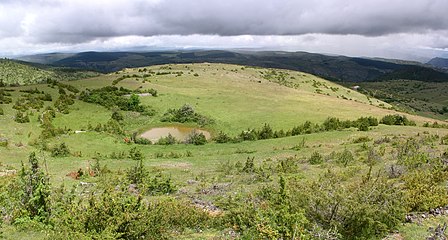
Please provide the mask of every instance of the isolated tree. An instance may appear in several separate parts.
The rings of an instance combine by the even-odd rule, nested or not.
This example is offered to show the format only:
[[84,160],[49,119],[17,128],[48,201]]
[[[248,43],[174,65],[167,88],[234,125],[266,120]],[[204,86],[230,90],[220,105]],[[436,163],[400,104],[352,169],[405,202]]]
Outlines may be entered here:
[[27,217],[43,222],[47,221],[49,217],[50,213],[50,188],[49,177],[44,173],[40,167],[35,153],[34,152],[29,155],[29,166],[25,166],[22,162],[22,168],[19,175],[20,183],[20,200],[22,207],[26,212],[25,212],[23,217]]

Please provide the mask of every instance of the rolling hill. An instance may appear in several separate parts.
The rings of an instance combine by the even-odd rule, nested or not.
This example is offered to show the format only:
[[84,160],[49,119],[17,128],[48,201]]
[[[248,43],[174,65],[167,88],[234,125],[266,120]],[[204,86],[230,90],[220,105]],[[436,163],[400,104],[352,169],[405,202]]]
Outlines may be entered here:
[[[2,236],[8,239],[53,239],[94,238],[99,239],[126,234],[155,239],[264,239],[266,234],[285,239],[299,231],[302,236],[315,236],[324,232],[350,239],[367,237],[380,239],[398,228],[403,233],[424,235],[426,230],[410,224],[403,225],[406,214],[439,206],[446,201],[445,182],[441,176],[446,170],[440,167],[447,155],[445,142],[448,137],[448,129],[440,122],[437,128],[423,127],[424,123],[436,120],[395,111],[389,104],[311,74],[289,70],[226,64],[202,63],[198,64],[171,64],[124,69],[92,78],[28,86],[0,87],[0,95],[4,101],[0,103],[0,194],[1,213],[9,218],[1,224]],[[167,135],[151,142],[144,138],[148,130],[199,129],[212,135],[210,140],[193,131],[183,140]],[[46,207],[36,213],[20,205],[26,202],[20,193],[34,182],[46,191],[37,191]],[[328,215],[327,209],[339,209]],[[414,191],[414,189],[431,189],[427,191]],[[47,217],[52,227],[43,221]],[[384,117],[395,122],[381,121]],[[36,178],[41,181],[23,181]]]
[[[72,67],[98,71],[106,73],[120,70],[126,68],[173,63],[198,63],[203,62],[224,63],[276,68],[302,71],[312,74],[334,81],[346,81],[353,82],[374,81],[394,78],[395,79],[404,79],[426,81],[434,81],[439,82],[448,81],[448,74],[417,63],[405,61],[334,56],[303,52],[278,52],[222,51],[215,50],[211,51],[198,51],[170,51],[148,52],[85,52],[72,55],[68,55],[64,58],[57,54],[39,55],[34,57],[35,61],[42,61],[42,59],[47,59],[46,63],[57,66]],[[29,56],[22,59],[33,60],[33,56]]]
[[100,74],[92,71],[69,68],[61,67],[54,67],[46,65],[32,63],[20,61],[5,59],[0,59],[0,85],[7,86],[27,85],[45,82],[45,81],[50,80],[70,80],[86,78],[96,76]]

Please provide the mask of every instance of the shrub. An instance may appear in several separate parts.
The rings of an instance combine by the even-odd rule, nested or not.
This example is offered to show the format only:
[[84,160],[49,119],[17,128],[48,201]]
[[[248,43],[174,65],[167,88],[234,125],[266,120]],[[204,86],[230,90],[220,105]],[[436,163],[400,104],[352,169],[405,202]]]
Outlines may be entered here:
[[269,125],[265,123],[261,130],[259,131],[258,132],[258,139],[270,139],[274,137],[274,133],[272,129]]
[[143,138],[134,138],[134,142],[135,144],[146,145],[151,145],[152,143],[149,139]]
[[258,135],[255,129],[249,129],[245,131],[240,132],[239,138],[243,140],[244,141],[253,141],[257,140]]
[[8,139],[6,138],[4,138],[0,137],[0,147],[7,147],[9,143]]
[[345,167],[354,161],[354,157],[351,151],[347,149],[344,150],[344,151],[338,154],[337,153],[337,157],[336,162],[344,166]]
[[322,125],[325,131],[339,130],[341,128],[341,124],[339,119],[334,117],[330,117],[332,118],[327,118]]
[[51,149],[51,156],[54,157],[66,157],[70,155],[70,151],[68,147],[65,143],[61,143],[60,145],[56,146]]
[[111,120],[112,119],[119,122],[120,120],[121,122],[124,118],[123,115],[119,112],[118,111],[114,111],[111,116]]
[[415,122],[408,120],[406,116],[402,115],[397,115],[397,114],[395,115],[387,115],[382,118],[380,122],[381,123],[387,125],[397,125],[410,126],[414,126],[416,125]]
[[176,109],[170,109],[162,116],[161,121],[164,122],[180,122],[178,123],[193,122],[199,124],[200,126],[204,126],[210,124],[211,124],[215,121],[195,112],[192,106],[186,104],[181,107],[182,108]]
[[4,115],[4,111],[3,108],[0,107],[0,115]]
[[225,133],[221,131],[219,133],[213,140],[218,143],[227,143],[231,141],[232,139]]
[[160,138],[156,143],[158,145],[172,145],[177,143],[178,142],[176,138],[170,134],[168,134],[168,136]]
[[19,190],[21,210],[15,221],[20,221],[20,218],[25,219],[30,218],[42,222],[47,222],[50,216],[51,209],[50,204],[50,184],[48,176],[41,170],[35,153],[34,152],[29,155],[29,165],[27,168],[22,162],[22,168],[19,175]]
[[446,206],[448,202],[446,195],[446,187],[444,183],[444,179],[446,179],[446,174],[439,170],[430,171],[428,170],[417,170],[403,176],[402,178],[404,182],[405,194],[406,198],[404,202],[408,205],[411,211],[427,211],[433,208],[441,206]]
[[143,159],[144,157],[141,151],[135,147],[134,147],[130,149],[129,154],[129,158],[133,160],[139,161]]
[[207,213],[201,209],[193,206],[187,202],[171,198],[160,200],[155,200],[150,202],[144,201],[140,195],[129,194],[127,189],[112,189],[105,191],[100,191],[85,198],[76,198],[70,201],[70,193],[62,196],[60,201],[66,201],[66,206],[61,209],[59,214],[54,219],[55,230],[48,238],[55,239],[147,239],[151,240],[162,239],[169,239],[172,235],[172,230],[181,232],[185,229],[189,229],[206,227],[210,219]]
[[363,136],[359,137],[353,140],[353,143],[357,144],[360,143],[365,143],[371,141],[372,139],[366,136]]
[[145,184],[146,188],[146,189],[150,195],[170,194],[176,191],[176,188],[169,177],[163,177],[160,173],[152,178],[150,178],[148,182]]
[[30,120],[28,114],[25,114],[20,111],[17,111],[14,119],[17,123],[26,123],[30,122]]
[[207,142],[207,140],[204,134],[200,132],[194,131],[187,137],[186,142],[187,144],[202,145],[206,144]]
[[319,152],[316,151],[314,152],[313,153],[308,160],[309,163],[313,165],[315,165],[323,163],[324,158],[323,157]]
[[142,160],[143,159],[139,159],[136,165],[130,168],[126,171],[126,177],[131,184],[140,184],[144,182],[148,176],[149,175],[148,171],[144,168]]

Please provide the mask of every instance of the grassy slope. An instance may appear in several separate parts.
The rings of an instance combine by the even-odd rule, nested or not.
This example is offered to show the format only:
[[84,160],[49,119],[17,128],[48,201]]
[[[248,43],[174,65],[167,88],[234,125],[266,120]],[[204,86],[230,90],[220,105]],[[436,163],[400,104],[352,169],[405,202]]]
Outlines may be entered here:
[[[184,71],[183,76],[163,75],[149,77],[144,84],[141,78],[133,78],[122,81],[118,85],[133,89],[140,87],[157,89],[160,97],[141,97],[143,102],[154,107],[158,111],[155,117],[137,117],[128,113],[125,117],[125,127],[128,132],[142,131],[151,127],[163,125],[158,119],[169,108],[177,108],[186,103],[193,105],[198,112],[209,116],[216,120],[216,124],[209,127],[212,132],[224,131],[233,135],[249,127],[260,128],[264,123],[268,123],[276,129],[288,129],[307,120],[319,123],[323,122],[329,115],[345,119],[355,119],[361,116],[374,116],[378,117],[395,112],[374,106],[383,103],[371,98],[372,106],[366,96],[313,76],[297,72],[287,71],[289,81],[300,85],[295,89],[274,83],[260,77],[268,70],[221,64],[190,64],[186,65],[171,65],[171,70],[160,70],[160,66],[150,67],[155,71]],[[354,144],[352,140],[362,136],[368,136],[376,140],[386,135],[409,136],[425,133],[443,135],[448,134],[447,129],[431,129],[416,127],[398,127],[381,125],[368,132],[359,132],[354,129],[292,137],[234,144],[218,144],[212,143],[202,146],[180,145],[166,146],[137,146],[145,155],[145,165],[151,167],[152,171],[162,171],[171,175],[178,186],[185,191],[194,193],[199,186],[186,184],[187,180],[204,177],[210,184],[218,178],[217,169],[225,162],[244,162],[248,156],[255,156],[257,163],[269,158],[273,161],[295,155],[300,159],[306,159],[316,150],[325,154],[347,148],[355,152],[358,158],[365,153],[359,152],[362,144]],[[38,152],[39,159],[44,159],[53,183],[56,187],[63,182],[70,184],[79,182],[66,176],[69,172],[87,168],[98,152],[103,156],[114,152],[129,151],[134,145],[124,144],[121,139],[111,135],[91,132],[59,136],[52,140],[50,144],[65,142],[73,152],[82,152],[79,157],[51,158],[48,152]],[[11,142],[7,148],[0,147],[0,168],[19,168],[21,160],[26,160],[29,153],[35,149],[28,144],[37,138],[41,130],[37,121],[37,113],[31,117],[31,124],[18,124],[13,121],[14,111],[10,105],[2,105],[6,115],[0,117],[0,136],[8,138]],[[77,101],[68,115],[58,114],[53,123],[59,127],[66,127],[76,130],[84,128],[89,124],[105,123],[110,117],[111,111],[99,106]],[[112,81],[125,74],[143,75],[136,69],[129,69],[116,74],[110,74],[87,80],[72,81],[71,84],[80,88],[94,88],[110,85]],[[115,160],[103,157],[101,163],[113,170],[124,170],[133,165],[134,161],[127,159]],[[303,178],[315,178],[326,169],[327,165],[313,166],[305,163],[301,165]],[[35,85],[40,89],[53,95],[53,100],[57,98],[57,90],[44,85]],[[249,185],[242,189],[236,184],[230,188],[236,191],[250,191],[259,185]],[[290,149],[302,141],[306,140],[306,148],[299,151]],[[18,87],[12,92],[14,100],[20,96],[19,89],[27,89],[31,87]],[[409,116],[420,124],[430,119],[414,116]],[[319,82],[323,94],[317,94],[313,82]],[[226,178],[218,181],[238,182],[238,177]],[[361,174],[367,169],[354,166],[354,170]],[[15,232],[11,229],[7,236],[14,236]],[[330,87],[340,88],[334,92]],[[342,94],[349,100],[343,99]]]
[[0,59],[0,82],[7,86],[15,86],[35,84],[44,82],[49,79],[54,80],[71,80],[89,78],[100,75],[99,73],[86,70],[53,67],[45,65],[39,65],[23,62],[12,60],[4,59]]
[[374,97],[386,100],[392,104],[402,108],[410,110],[420,115],[444,120],[448,119],[448,112],[440,112],[444,107],[448,107],[448,97],[446,93],[448,92],[448,83],[444,82],[439,83],[431,82],[426,82],[406,80],[394,80],[392,81],[356,83],[363,88],[369,90]]
[[34,67],[13,61],[10,60],[0,59],[0,80],[2,80],[4,84],[9,85],[18,85],[33,84],[41,82],[48,78],[54,77],[55,75],[53,72],[44,70]]
[[[160,97],[140,97],[143,103],[153,106],[157,111],[157,115],[153,117],[134,116],[126,113],[125,129],[130,133],[137,131],[141,132],[152,127],[166,124],[159,121],[160,116],[169,108],[177,108],[186,103],[193,105],[197,112],[207,115],[216,120],[216,124],[209,126],[208,130],[214,133],[221,131],[234,135],[249,127],[259,128],[265,123],[269,123],[275,129],[289,129],[308,120],[321,124],[329,115],[345,119],[355,119],[361,116],[374,116],[378,117],[395,112],[374,106],[382,103],[374,99],[371,106],[365,96],[314,76],[297,72],[285,71],[296,77],[295,81],[300,85],[297,90],[270,82],[260,77],[260,72],[265,70],[249,68],[242,70],[240,66],[219,64],[172,65],[172,71],[184,70],[185,74],[180,77],[169,75],[154,76],[147,80],[151,82],[142,83],[142,79],[127,79],[118,84],[131,89],[140,87],[157,89]],[[0,135],[10,139],[10,148],[1,150],[0,162],[17,166],[33,148],[27,145],[39,135],[41,130],[37,121],[37,113],[31,117],[31,124],[20,124],[13,121],[14,111],[11,104],[3,106],[6,114],[0,118]],[[127,151],[131,146],[122,144],[120,139],[106,134],[92,133],[73,134],[53,139],[54,142],[67,142],[72,151],[82,151],[83,157],[74,161],[68,160],[71,170],[76,166],[85,166],[95,153],[109,154],[113,151]],[[59,114],[54,121],[55,126],[79,130],[85,128],[89,124],[106,123],[112,112],[100,106],[77,101],[68,115]],[[182,145],[174,146],[147,146],[141,148],[149,158],[158,152],[170,151],[184,153],[188,150],[196,151],[194,161],[203,161],[225,152],[229,154],[247,145],[251,148],[262,145],[261,142],[223,145],[213,144],[199,147]],[[139,74],[137,69],[129,69],[117,74],[105,75],[97,78],[70,82],[71,84],[80,88],[95,88],[107,85],[123,74]],[[64,160],[48,159],[55,162],[48,167],[55,168],[55,173],[61,179],[68,171],[60,171],[68,167]],[[314,93],[315,89],[312,85],[313,80],[331,87],[340,87],[336,92],[321,86],[322,91],[328,92],[330,96]],[[44,85],[36,85],[39,89],[52,94],[53,99],[57,99],[57,90]],[[301,137],[265,141],[275,143],[289,142],[292,147]],[[350,136],[350,132],[316,134],[325,138],[326,134],[341,136]],[[409,116],[420,124],[429,120],[421,117]],[[14,100],[23,93],[12,92]],[[268,147],[265,155],[270,155],[273,147]],[[129,166],[125,161],[113,166]],[[338,96],[343,95],[353,100],[345,100]],[[14,89],[27,89],[30,87],[19,87]],[[153,163],[161,160],[153,158]],[[198,73],[198,78],[192,75]]]

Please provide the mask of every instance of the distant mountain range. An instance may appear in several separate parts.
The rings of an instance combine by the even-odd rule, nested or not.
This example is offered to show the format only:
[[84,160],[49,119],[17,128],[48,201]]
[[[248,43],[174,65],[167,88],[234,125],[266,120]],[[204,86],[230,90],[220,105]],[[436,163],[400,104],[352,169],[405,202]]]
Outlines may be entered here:
[[169,51],[147,52],[85,52],[74,54],[53,53],[49,54],[42,54],[22,57],[21,60],[51,65],[59,67],[68,67],[107,73],[112,72],[126,68],[175,63],[195,63],[204,62],[237,64],[262,67],[280,68],[307,72],[330,80],[348,82],[379,81],[399,79],[407,79],[432,82],[448,82],[448,73],[430,66],[414,62],[409,62],[401,60],[379,59],[339,56],[333,56],[303,52],[292,52],[262,51],[258,52],[244,51],[197,50],[195,51]]
[[448,69],[448,59],[444,58],[440,58],[436,57],[438,58],[434,58],[430,60],[427,64],[438,68],[444,69]]

